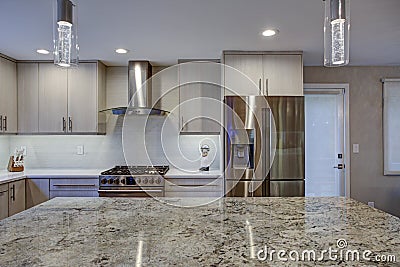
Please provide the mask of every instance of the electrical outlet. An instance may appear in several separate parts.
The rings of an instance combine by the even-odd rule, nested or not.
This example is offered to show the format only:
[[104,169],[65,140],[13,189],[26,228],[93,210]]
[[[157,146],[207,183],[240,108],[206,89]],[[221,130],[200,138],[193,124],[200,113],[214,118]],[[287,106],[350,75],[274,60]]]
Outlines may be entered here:
[[375,202],[368,202],[368,206],[372,207],[373,209],[375,206]]
[[84,146],[82,145],[80,145],[76,147],[77,149],[77,155],[84,155]]
[[353,153],[358,154],[359,152],[359,144],[353,144]]

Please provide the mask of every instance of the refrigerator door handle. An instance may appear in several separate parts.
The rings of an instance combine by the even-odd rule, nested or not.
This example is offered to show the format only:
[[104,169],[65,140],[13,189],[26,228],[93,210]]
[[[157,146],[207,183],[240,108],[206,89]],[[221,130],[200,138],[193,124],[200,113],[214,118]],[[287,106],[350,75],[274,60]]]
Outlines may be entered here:
[[271,113],[269,108],[266,108],[262,109],[262,135],[264,135],[261,141],[261,145],[262,161],[263,162],[262,167],[262,179],[265,179],[268,173],[269,173],[270,163],[270,138],[271,134],[270,133],[271,129],[270,124],[270,117]]

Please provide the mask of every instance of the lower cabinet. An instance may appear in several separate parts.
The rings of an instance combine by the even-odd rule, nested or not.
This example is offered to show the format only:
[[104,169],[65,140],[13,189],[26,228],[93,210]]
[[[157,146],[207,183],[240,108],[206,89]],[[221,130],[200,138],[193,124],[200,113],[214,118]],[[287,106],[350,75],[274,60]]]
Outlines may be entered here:
[[219,178],[170,178],[165,180],[165,197],[223,197],[223,178],[221,177]]
[[9,183],[8,186],[9,198],[8,215],[11,216],[15,214],[25,210],[25,179]]
[[2,184],[4,185],[0,185],[0,220],[5,218],[8,217],[8,205],[9,203],[8,198],[9,200],[8,193],[8,184]]
[[71,179],[50,179],[50,199],[56,197],[98,197],[98,193],[99,183],[98,178],[75,178]]
[[98,178],[61,178],[27,178],[16,181],[0,185],[0,220],[8,217],[37,205],[55,197],[99,197],[98,193],[99,183]]
[[49,179],[26,179],[26,209],[30,208],[46,201],[49,200],[49,195],[50,197],[49,190]]

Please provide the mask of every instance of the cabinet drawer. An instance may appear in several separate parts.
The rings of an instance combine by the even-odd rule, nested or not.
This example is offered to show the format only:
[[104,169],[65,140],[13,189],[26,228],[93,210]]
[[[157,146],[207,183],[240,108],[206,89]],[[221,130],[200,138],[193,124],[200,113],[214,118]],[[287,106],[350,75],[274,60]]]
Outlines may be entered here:
[[56,190],[52,190],[54,191],[50,191],[50,198],[61,197],[98,197],[99,195],[97,190]]
[[177,192],[173,191],[167,192],[166,190],[165,195],[165,197],[170,197],[187,198],[206,197],[210,197],[214,198],[219,197],[223,197],[224,194],[221,192],[198,192],[200,191],[194,192]]
[[95,191],[97,192],[99,184],[99,182],[97,178],[92,178],[94,179],[51,179],[50,182],[50,191],[54,190],[61,191],[66,191],[70,190],[75,191],[75,190],[80,191]]
[[215,179],[169,179],[165,181],[165,191],[168,192],[216,192],[223,191],[223,182],[222,178],[217,178]]
[[183,186],[187,185],[190,186],[212,185],[222,185],[223,183],[223,179],[221,178],[174,178],[167,178],[166,180],[166,184],[182,185]]

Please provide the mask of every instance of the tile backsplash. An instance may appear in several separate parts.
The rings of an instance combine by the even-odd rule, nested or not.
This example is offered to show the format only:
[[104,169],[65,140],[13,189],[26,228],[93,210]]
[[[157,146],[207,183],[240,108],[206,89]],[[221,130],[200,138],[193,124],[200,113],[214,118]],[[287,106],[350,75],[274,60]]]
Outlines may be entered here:
[[10,151],[9,146],[9,136],[6,135],[2,136],[0,134],[0,169],[6,169],[7,167],[9,156]]
[[[0,166],[5,166],[9,153],[17,147],[26,146],[27,152],[25,163],[26,168],[75,168],[104,169],[110,168],[116,165],[147,165],[166,164],[188,170],[197,170],[200,166],[200,144],[206,143],[211,146],[210,156],[214,158],[211,168],[220,168],[220,136],[193,135],[187,136],[181,136],[174,132],[173,127],[168,127],[164,117],[153,117],[147,120],[144,116],[127,117],[124,123],[124,116],[109,116],[107,124],[107,135],[90,136],[84,135],[69,136],[63,135],[30,135],[0,136]],[[77,146],[84,146],[84,155],[77,155]]]

